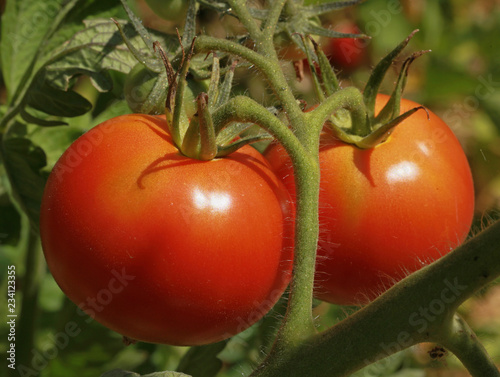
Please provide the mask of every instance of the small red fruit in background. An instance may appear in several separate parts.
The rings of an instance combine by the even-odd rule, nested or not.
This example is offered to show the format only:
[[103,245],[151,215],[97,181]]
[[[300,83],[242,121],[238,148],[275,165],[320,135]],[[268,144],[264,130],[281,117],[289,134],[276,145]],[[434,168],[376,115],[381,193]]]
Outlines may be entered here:
[[[343,71],[344,72],[351,72],[366,64],[368,58],[367,47],[367,40],[359,38],[330,38],[325,44],[323,48],[325,53],[334,69]],[[353,34],[358,34],[363,33],[354,22],[348,21],[334,27],[334,30],[339,32]]]

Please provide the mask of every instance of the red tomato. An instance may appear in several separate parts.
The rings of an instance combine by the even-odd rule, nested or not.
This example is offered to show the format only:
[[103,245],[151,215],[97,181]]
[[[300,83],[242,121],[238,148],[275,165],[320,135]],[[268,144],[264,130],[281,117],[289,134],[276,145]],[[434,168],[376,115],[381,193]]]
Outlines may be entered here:
[[265,159],[253,147],[245,147],[227,157],[206,162],[190,159],[180,154],[173,144],[164,119],[145,115],[126,115],[111,119],[95,127],[75,141],[59,160],[49,178],[43,198],[40,222],[42,243],[48,265],[56,281],[72,301],[102,324],[127,337],[143,341],[176,345],[196,345],[219,341],[240,332],[260,319],[280,297],[289,282],[292,264],[293,224],[289,193],[276,177]]
[[[418,111],[399,125],[386,141],[372,149],[364,150],[337,140],[327,129],[322,136],[320,152],[321,175],[320,210],[320,229],[316,278],[316,297],[332,303],[343,304],[363,304],[373,299],[406,275],[437,259],[459,245],[467,236],[472,220],[474,205],[473,181],[465,154],[453,133],[443,121],[430,111],[430,122],[424,111]],[[293,172],[287,155],[281,147],[273,144],[265,154],[294,197]],[[403,112],[419,105],[411,101],[402,99],[401,108]],[[377,99],[377,112],[387,102],[388,96],[379,95]]]
[[[332,66],[336,69],[349,72],[354,70],[365,64],[368,58],[366,40],[354,38],[330,38],[327,44],[325,44],[324,51]],[[340,25],[335,28],[336,31],[344,33],[358,34],[362,32],[357,25],[351,22],[347,22]]]

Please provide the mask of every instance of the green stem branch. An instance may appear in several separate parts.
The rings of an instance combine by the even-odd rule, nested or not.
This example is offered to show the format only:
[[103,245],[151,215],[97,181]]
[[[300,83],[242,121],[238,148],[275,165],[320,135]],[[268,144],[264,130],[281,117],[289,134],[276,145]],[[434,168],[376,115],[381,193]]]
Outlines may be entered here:
[[253,123],[258,125],[267,131],[277,139],[289,154],[304,155],[304,148],[291,130],[276,117],[259,103],[248,97],[244,96],[237,96],[218,108],[212,115],[212,118],[216,134],[218,134],[221,130],[232,122]]
[[318,143],[316,140],[316,153],[309,153],[300,142],[290,129],[264,107],[248,97],[238,96],[219,108],[213,115],[214,124],[217,132],[232,121],[249,122],[257,124],[273,135],[283,146],[292,160],[294,166],[297,191],[297,207],[295,227],[295,242],[294,271],[287,315],[278,338],[277,349],[294,345],[308,336],[315,333],[311,310],[312,306],[312,295],[314,280],[314,273],[318,231],[319,162],[317,157]]
[[262,33],[260,29],[255,20],[250,13],[246,5],[247,1],[243,0],[228,0],[229,3],[233,10],[235,14],[237,14],[239,20],[248,31],[251,38],[256,41],[261,39]]
[[447,332],[440,337],[440,343],[457,356],[467,369],[472,377],[500,377],[500,372],[473,331],[463,319],[459,316],[455,315]]
[[283,8],[287,0],[276,0],[271,6],[268,16],[263,25],[262,28],[264,35],[268,38],[266,39],[272,42],[276,27]]
[[351,115],[352,123],[357,125],[358,123],[365,124],[366,122],[366,115],[365,108],[363,104],[363,96],[357,88],[353,87],[347,87],[345,89],[335,92],[325,100],[314,110],[307,114],[308,119],[308,123],[316,125],[320,128],[315,131],[320,132],[323,125],[334,113],[340,109],[345,109],[349,111]]
[[27,249],[25,259],[25,270],[23,278],[23,293],[21,305],[21,311],[18,326],[18,333],[16,340],[18,345],[17,352],[17,364],[26,366],[31,364],[32,351],[34,347],[34,337],[38,312],[38,295],[41,283],[43,279],[45,263],[41,250],[38,236],[31,230],[29,230]]
[[[304,116],[288,84],[283,72],[277,59],[269,59],[259,53],[234,42],[206,36],[199,36],[196,41],[196,48],[197,52],[207,52],[216,50],[225,52],[236,55],[246,60],[252,64],[263,73],[268,82],[283,106],[292,127],[297,133],[297,137],[302,141],[306,140],[309,136],[308,131],[304,123]],[[266,55],[275,54],[274,50],[272,51],[266,47],[262,47],[265,51]]]
[[498,256],[500,249],[500,220],[449,254],[405,278],[370,304],[321,334],[315,335],[295,348],[289,349],[281,353],[279,358],[267,359],[251,376],[256,377],[277,377],[281,376],[300,377],[305,375],[317,377],[344,377],[376,361],[421,342],[433,342],[442,343],[458,356],[475,376],[497,376],[494,367],[480,344],[472,339],[466,340],[460,334],[460,329],[449,331],[456,308],[475,292],[494,280],[500,275],[500,263]]

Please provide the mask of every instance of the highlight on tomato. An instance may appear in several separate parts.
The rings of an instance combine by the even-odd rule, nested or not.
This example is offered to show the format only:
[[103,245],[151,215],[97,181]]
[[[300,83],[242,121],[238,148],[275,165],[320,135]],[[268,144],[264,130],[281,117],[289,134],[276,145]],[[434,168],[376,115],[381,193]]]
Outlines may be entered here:
[[76,140],[57,162],[46,184],[41,210],[40,231],[45,257],[55,280],[68,297],[82,310],[102,324],[129,338],[142,341],[175,345],[200,345],[219,341],[241,332],[264,316],[277,301],[287,286],[291,274],[293,251],[293,214],[289,193],[273,172],[264,157],[248,145],[225,157],[202,161],[186,157],[173,145],[166,120],[160,117],[134,114],[116,117],[96,126]]
[[[472,221],[474,206],[474,193],[471,172],[461,145],[448,126],[436,115],[429,111],[429,121],[425,111],[417,111],[394,128],[388,139],[372,148],[363,149],[341,141],[326,126],[322,136],[319,156],[321,168],[320,199],[320,228],[315,283],[315,297],[332,303],[357,305],[369,302],[402,278],[446,254],[462,243],[467,236]],[[272,144],[265,154],[275,171],[294,196],[295,192],[292,167],[286,152],[277,144]],[[419,106],[416,102],[401,100],[401,113]],[[376,105],[376,114],[388,100],[389,96],[378,94]]]

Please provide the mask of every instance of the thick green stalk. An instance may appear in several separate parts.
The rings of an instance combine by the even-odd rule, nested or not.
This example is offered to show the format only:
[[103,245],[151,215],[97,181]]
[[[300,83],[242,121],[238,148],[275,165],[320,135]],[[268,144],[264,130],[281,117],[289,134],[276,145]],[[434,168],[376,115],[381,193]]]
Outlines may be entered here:
[[[288,153],[292,160],[295,175],[297,212],[296,217],[296,252],[294,263],[294,276],[291,287],[288,310],[272,351],[268,357],[266,362],[276,363],[275,359],[281,359],[282,355],[297,347],[306,339],[315,333],[311,313],[313,294],[316,253],[319,232],[318,215],[320,174],[318,153],[320,132],[325,119],[332,113],[342,108],[355,110],[362,99],[362,94],[356,89],[347,89],[335,93],[317,109],[307,114],[307,122],[310,126],[308,130],[308,138],[304,141],[307,152],[295,151],[289,151]],[[358,116],[364,119],[365,114],[362,110],[359,114],[354,112],[354,117]]]
[[448,327],[448,331],[440,337],[440,343],[457,356],[468,370],[473,377],[481,377],[485,376],[492,377],[499,377],[500,373],[499,369],[491,359],[483,346],[473,331],[463,319],[456,314],[452,321],[450,321],[451,326]]
[[249,33],[250,37],[255,40],[260,40],[262,33],[254,19],[251,15],[246,5],[247,1],[245,0],[228,0],[231,7],[234,12],[238,17],[239,21],[243,24]]
[[480,344],[473,339],[463,338],[464,331],[457,326],[454,314],[459,305],[475,292],[494,280],[500,275],[500,261],[498,257],[500,250],[500,221],[499,221],[443,258],[405,278],[370,304],[323,333],[313,336],[298,347],[289,349],[279,357],[269,360],[253,373],[252,377],[301,377],[306,375],[313,377],[341,377],[349,375],[365,366],[418,343],[429,342],[443,343],[463,361],[474,377],[487,376],[498,377],[488,356]]
[[[304,121],[304,116],[288,84],[283,72],[277,59],[269,59],[259,53],[234,42],[206,36],[199,36],[196,41],[196,52],[207,52],[216,50],[225,52],[239,56],[251,63],[264,75],[283,107],[288,117],[290,123],[300,141],[308,137],[309,130]],[[265,47],[267,57],[268,56],[275,54],[274,49],[272,51]]]
[[[312,316],[312,308],[316,252],[319,232],[318,213],[318,205],[320,174],[318,153],[310,153],[307,157],[296,153],[291,156],[294,168],[296,192],[296,215],[294,269],[287,312],[281,328],[277,337],[273,352],[281,353],[288,349],[296,347],[315,332],[314,322]],[[319,141],[316,146],[319,148]]]
[[304,149],[302,145],[290,129],[269,111],[254,100],[245,96],[237,96],[218,108],[212,115],[212,121],[217,135],[221,130],[232,122],[253,123],[258,125],[267,131],[277,139],[278,139],[288,153],[292,153],[305,154]]
[[[40,246],[39,237],[30,230],[29,234],[25,259],[25,270],[23,278],[23,284],[21,310],[17,327],[18,331],[16,338],[17,350],[17,365],[29,366],[31,363],[32,351],[34,347],[34,338],[38,313],[38,295],[41,283],[43,279],[45,264],[42,252]],[[17,372],[11,375],[17,375]]]
[[275,0],[271,6],[268,16],[264,22],[262,28],[264,35],[269,36],[268,40],[272,41],[274,33],[282,11],[283,7],[287,0]]
[[213,116],[216,132],[233,121],[250,122],[257,124],[273,135],[283,146],[291,158],[296,170],[297,203],[296,214],[294,271],[287,315],[278,339],[277,349],[286,348],[295,344],[314,333],[314,328],[311,310],[317,240],[319,230],[318,221],[319,171],[318,152],[319,138],[316,136],[316,144],[307,147],[316,152],[311,153],[307,152],[304,147],[288,127],[261,105],[247,97],[240,96],[234,98],[216,111]]

